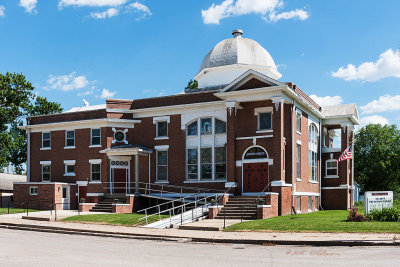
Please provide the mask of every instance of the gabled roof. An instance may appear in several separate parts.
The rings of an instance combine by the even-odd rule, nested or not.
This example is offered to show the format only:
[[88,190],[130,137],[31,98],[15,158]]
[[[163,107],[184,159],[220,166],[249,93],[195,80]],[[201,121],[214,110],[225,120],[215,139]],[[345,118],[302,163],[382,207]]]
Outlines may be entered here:
[[[231,83],[224,87],[219,93],[235,91],[237,90],[252,89],[263,87],[276,86],[281,86],[285,85],[285,84],[268,76],[261,73],[257,71],[250,69],[231,82]],[[247,88],[246,87],[245,85],[250,82],[255,80],[259,81],[258,82],[255,88],[254,86],[254,82],[251,87]]]
[[22,182],[26,182],[27,180],[27,176],[25,175],[18,175],[12,174],[0,173],[0,192],[3,191],[7,191],[12,192],[13,188],[13,183]]
[[356,104],[341,104],[343,105],[327,106],[322,107],[322,112],[326,117],[326,119],[339,118],[348,117],[346,118],[351,118],[354,120],[355,124],[360,124],[358,123],[359,119],[359,116],[357,106]]

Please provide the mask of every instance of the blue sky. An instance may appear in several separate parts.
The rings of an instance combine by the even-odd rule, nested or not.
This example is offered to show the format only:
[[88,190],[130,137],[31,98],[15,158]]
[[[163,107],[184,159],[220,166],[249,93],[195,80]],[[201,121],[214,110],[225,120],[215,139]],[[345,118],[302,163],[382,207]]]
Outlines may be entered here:
[[92,105],[104,103],[104,97],[135,99],[179,93],[196,74],[203,58],[219,41],[231,37],[231,31],[236,28],[244,29],[244,37],[254,39],[270,52],[283,76],[280,81],[291,81],[323,104],[357,103],[363,123],[375,122],[400,124],[400,28],[400,1],[388,0],[380,2],[365,0],[344,1],[296,0],[145,0],[141,1],[123,0],[0,0],[0,73],[11,72],[21,72],[35,85],[37,93],[62,104],[65,109],[82,105],[83,97]]

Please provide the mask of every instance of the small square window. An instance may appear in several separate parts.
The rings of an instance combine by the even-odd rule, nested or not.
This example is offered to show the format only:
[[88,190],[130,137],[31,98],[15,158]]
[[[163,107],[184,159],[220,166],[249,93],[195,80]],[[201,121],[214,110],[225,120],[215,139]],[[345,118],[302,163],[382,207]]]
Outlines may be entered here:
[[51,146],[51,136],[50,132],[46,133],[42,133],[42,148],[50,148]]
[[101,145],[101,130],[99,129],[91,129],[91,144],[92,146],[97,145]]
[[74,147],[75,145],[75,131],[66,131],[66,137],[65,146],[68,147]]
[[36,186],[32,186],[28,189],[30,190],[30,195],[38,195],[38,187]]
[[74,175],[75,173],[75,164],[66,164],[65,167],[65,174],[68,175]]
[[270,112],[266,113],[259,113],[258,116],[258,120],[259,130],[271,130],[272,128],[272,113]]
[[168,135],[168,128],[167,124],[168,125],[167,121],[158,121],[157,124],[157,137],[167,137]]

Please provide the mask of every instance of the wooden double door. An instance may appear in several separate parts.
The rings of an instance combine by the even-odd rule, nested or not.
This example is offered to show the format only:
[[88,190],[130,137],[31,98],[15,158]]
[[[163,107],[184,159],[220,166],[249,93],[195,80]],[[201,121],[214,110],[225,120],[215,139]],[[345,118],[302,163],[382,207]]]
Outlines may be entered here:
[[127,193],[126,187],[127,181],[127,171],[129,170],[125,169],[113,168],[113,183],[114,193]]
[[269,177],[268,173],[269,169],[268,162],[263,162],[261,163],[244,163],[243,166],[243,192],[260,192],[267,186],[269,181]]

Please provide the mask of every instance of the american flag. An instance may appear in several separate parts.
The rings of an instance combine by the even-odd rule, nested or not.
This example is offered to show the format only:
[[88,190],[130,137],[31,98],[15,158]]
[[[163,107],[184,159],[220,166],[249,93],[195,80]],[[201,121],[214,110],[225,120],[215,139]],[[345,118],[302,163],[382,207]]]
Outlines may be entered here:
[[352,157],[352,145],[348,146],[350,147],[347,147],[339,158],[338,162],[339,160],[339,162],[344,160],[351,159]]

